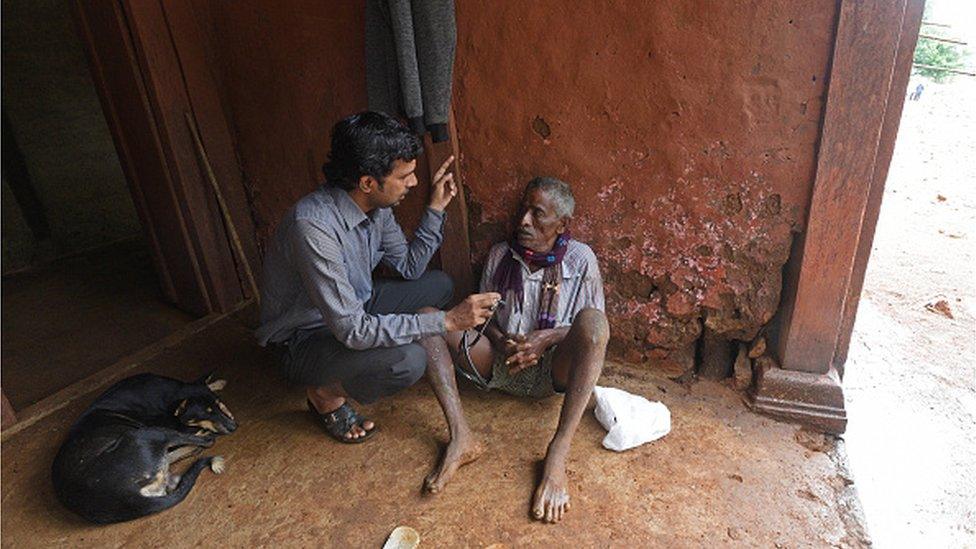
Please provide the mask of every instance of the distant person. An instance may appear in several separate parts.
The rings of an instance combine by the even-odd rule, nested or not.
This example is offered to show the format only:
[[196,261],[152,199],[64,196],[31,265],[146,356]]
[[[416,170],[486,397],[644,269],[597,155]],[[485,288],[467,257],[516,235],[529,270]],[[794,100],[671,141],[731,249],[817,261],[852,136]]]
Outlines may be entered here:
[[910,94],[909,99],[913,101],[918,101],[920,98],[924,90],[924,85],[920,81],[917,85],[912,93]]

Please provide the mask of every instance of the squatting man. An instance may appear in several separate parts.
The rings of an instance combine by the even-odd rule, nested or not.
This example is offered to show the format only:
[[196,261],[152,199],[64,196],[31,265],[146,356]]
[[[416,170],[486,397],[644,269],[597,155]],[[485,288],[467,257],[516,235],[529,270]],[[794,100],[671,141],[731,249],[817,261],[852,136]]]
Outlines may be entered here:
[[[452,297],[453,286],[446,274],[426,267],[443,240],[444,210],[457,193],[449,157],[433,176],[429,204],[411,241],[407,241],[391,210],[417,183],[415,170],[422,143],[398,120],[380,113],[365,112],[343,119],[334,126],[328,159],[323,168],[326,183],[294,204],[279,224],[264,261],[259,342],[272,348],[287,379],[305,387],[308,407],[330,436],[343,443],[361,443],[378,432],[375,424],[354,411],[350,401],[366,404],[397,393],[426,375],[447,419],[451,438],[441,459],[424,481],[424,489],[432,494],[441,491],[460,467],[476,460],[484,450],[465,418],[457,388],[456,370],[483,387],[535,399],[563,393],[564,399],[555,434],[548,445],[542,477],[532,500],[532,515],[539,520],[557,523],[570,508],[566,462],[572,439],[601,370],[609,334],[600,272],[592,250],[568,234],[575,203],[569,184],[552,178],[535,178],[525,187],[512,240],[495,244],[488,256],[479,291],[448,310],[441,310]],[[380,262],[400,275],[402,280],[372,278]]]

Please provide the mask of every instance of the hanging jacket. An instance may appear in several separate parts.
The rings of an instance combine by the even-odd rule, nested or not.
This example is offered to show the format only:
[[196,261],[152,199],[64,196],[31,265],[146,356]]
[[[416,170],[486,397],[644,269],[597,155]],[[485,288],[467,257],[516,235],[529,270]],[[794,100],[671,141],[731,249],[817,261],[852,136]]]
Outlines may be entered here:
[[448,140],[447,123],[449,118],[453,69],[456,45],[456,26],[453,0],[366,0],[365,33],[367,89],[369,109],[406,117],[412,129],[419,135],[430,130],[434,143]]

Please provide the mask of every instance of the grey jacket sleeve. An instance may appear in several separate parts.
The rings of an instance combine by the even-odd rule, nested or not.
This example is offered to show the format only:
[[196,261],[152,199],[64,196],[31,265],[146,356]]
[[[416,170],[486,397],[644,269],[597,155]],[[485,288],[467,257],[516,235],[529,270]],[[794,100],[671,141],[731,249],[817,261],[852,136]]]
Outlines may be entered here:
[[382,237],[383,263],[394,269],[406,279],[411,280],[419,278],[424,272],[430,260],[442,242],[445,213],[427,208],[415,233],[413,240],[408,243],[405,238],[402,230],[392,214],[388,212],[383,217]]
[[450,113],[453,67],[456,51],[456,25],[454,0],[366,0],[365,13],[365,43],[368,104],[371,110],[379,110],[395,116],[403,111],[412,129],[419,135],[429,130],[435,143],[448,140],[447,125]]
[[401,102],[396,45],[393,38],[390,16],[386,0],[366,0],[365,13],[365,31],[364,36],[365,48],[367,95],[369,110],[384,112],[393,116],[399,116]]
[[388,0],[388,4],[393,37],[395,43],[401,96],[404,113],[414,126],[419,125],[419,133],[423,133],[423,124],[424,106],[422,98],[420,74],[417,57],[417,45],[415,41],[414,26],[410,0]]
[[413,20],[413,33],[417,49],[416,61],[421,85],[424,121],[435,143],[448,139],[447,124],[450,112],[453,73],[456,45],[456,26],[454,0],[414,0],[411,5]]
[[414,342],[424,337],[444,332],[444,312],[440,311],[434,313],[373,315],[365,312],[349,281],[339,242],[328,231],[307,220],[298,220],[295,225],[291,237],[292,254],[306,291],[313,303],[320,311],[326,326],[334,336],[348,348],[359,350],[380,347],[390,347]]

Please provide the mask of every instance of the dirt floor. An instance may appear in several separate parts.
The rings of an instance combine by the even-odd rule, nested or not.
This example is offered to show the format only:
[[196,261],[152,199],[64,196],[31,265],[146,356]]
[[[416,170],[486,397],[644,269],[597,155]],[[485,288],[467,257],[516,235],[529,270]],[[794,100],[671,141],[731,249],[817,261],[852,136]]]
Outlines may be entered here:
[[705,382],[687,386],[610,363],[600,384],[620,387],[666,403],[673,415],[673,432],[658,441],[618,455],[599,446],[605,433],[589,411],[583,420],[571,453],[570,474],[574,507],[563,523],[552,527],[529,520],[529,501],[545,446],[556,422],[560,400],[528,401],[463,389],[467,415],[489,448],[481,460],[461,470],[442,495],[422,497],[420,483],[436,458],[447,431],[435,399],[425,381],[394,398],[366,408],[382,430],[365,445],[341,445],[326,438],[304,409],[303,392],[280,381],[266,352],[256,346],[249,330],[236,319],[226,319],[128,372],[151,371],[189,378],[214,367],[230,381],[224,397],[242,426],[209,451],[227,457],[228,469],[221,477],[205,472],[185,502],[166,512],[126,524],[98,527],[86,524],[57,504],[49,480],[49,464],[68,424],[92,398],[91,394],[18,432],[5,432],[2,448],[2,542],[4,546],[186,546],[190,545],[379,547],[397,524],[417,528],[426,546],[653,546],[690,547],[732,544],[763,547],[857,546],[865,544],[849,474],[842,463],[842,444],[748,412],[739,394],[724,384]]
[[872,536],[878,547],[976,547],[976,305],[976,101],[976,79],[960,77],[950,84],[938,85],[927,81],[921,100],[906,102],[859,309],[844,382],[849,423],[845,441]]
[[2,385],[15,410],[20,410],[160,339],[193,320],[191,316],[176,309],[163,301],[146,245],[140,240],[131,240],[61,259],[27,270],[3,276],[2,282]]

